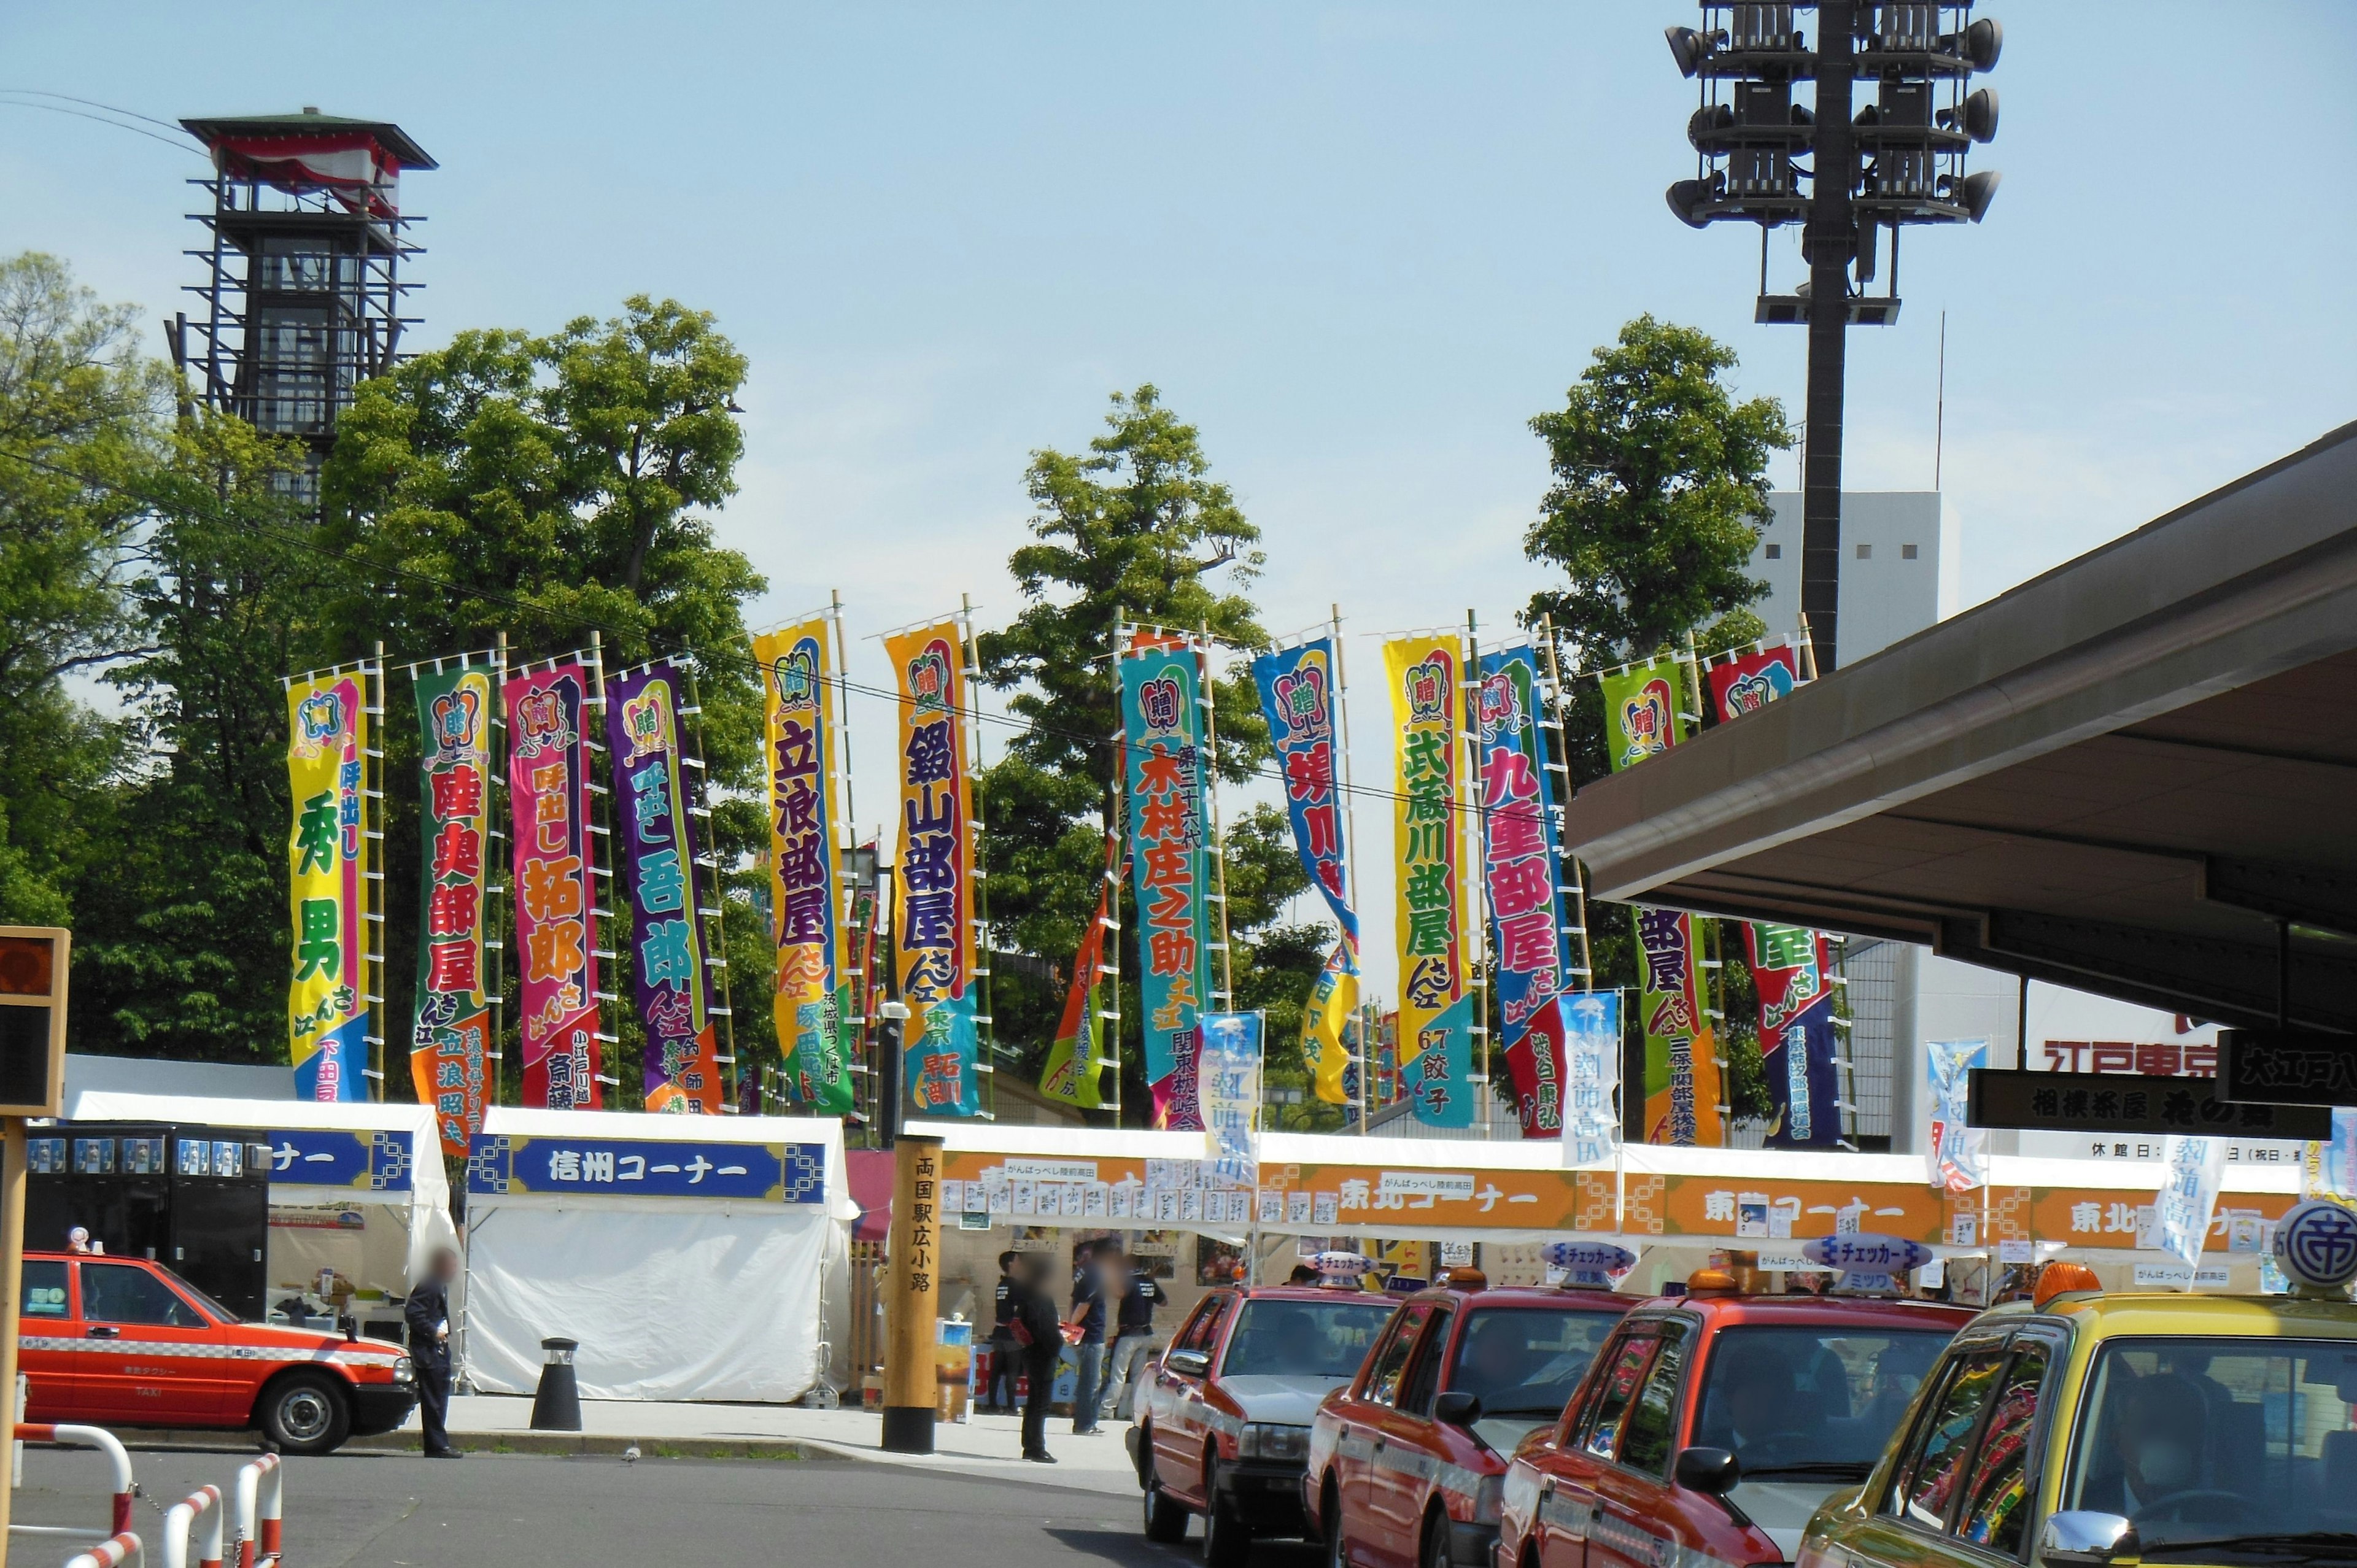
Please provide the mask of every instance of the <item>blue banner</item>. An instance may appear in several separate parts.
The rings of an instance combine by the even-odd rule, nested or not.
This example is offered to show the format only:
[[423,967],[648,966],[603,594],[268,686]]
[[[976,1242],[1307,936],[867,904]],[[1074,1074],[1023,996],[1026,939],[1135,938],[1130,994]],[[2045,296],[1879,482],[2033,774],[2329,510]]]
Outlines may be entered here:
[[410,1133],[379,1131],[280,1130],[269,1133],[269,1178],[274,1184],[334,1187],[366,1190],[405,1192],[413,1188],[414,1162]]
[[1154,1125],[1171,1130],[1201,1130],[1196,1077],[1200,1013],[1211,999],[1209,897],[1211,887],[1200,670],[1196,650],[1181,646],[1125,652],[1118,660],[1124,727],[1130,859],[1135,872],[1146,1078],[1154,1093]]
[[1745,926],[1747,954],[1759,1002],[1760,1047],[1767,1085],[1776,1109],[1766,1137],[1769,1147],[1834,1148],[1841,1144],[1835,1031],[1827,940],[1821,933],[1797,927],[1753,924]]
[[825,1148],[820,1144],[766,1144],[628,1140],[562,1136],[478,1134],[468,1161],[467,1189],[470,1195],[561,1194],[576,1196],[587,1193],[640,1197],[736,1198],[820,1205],[825,1198]]
[[1403,1067],[1403,1091],[1413,1096],[1415,1120],[1426,1125],[1464,1128],[1472,1125],[1478,1086],[1471,1082],[1471,1027],[1475,997],[1470,993],[1455,1000],[1421,1031],[1422,1042],[1417,1055]]
[[1261,655],[1252,661],[1252,670],[1285,782],[1287,811],[1296,850],[1311,882],[1327,901],[1355,954],[1360,930],[1347,883],[1346,814],[1338,790],[1339,710],[1331,639],[1318,639],[1293,648]]
[[902,1072],[911,1111],[917,1114],[969,1117],[980,1114],[979,1075],[973,1069],[979,1054],[974,997],[971,991],[936,1001],[924,1014],[921,1034],[904,1046]]
[[1498,999],[1503,1047],[1512,1052],[1548,1000],[1569,984],[1571,964],[1561,906],[1561,859],[1552,799],[1537,663],[1533,648],[1523,644],[1482,655],[1477,709],[1480,774],[1483,873],[1493,936],[1492,984]]

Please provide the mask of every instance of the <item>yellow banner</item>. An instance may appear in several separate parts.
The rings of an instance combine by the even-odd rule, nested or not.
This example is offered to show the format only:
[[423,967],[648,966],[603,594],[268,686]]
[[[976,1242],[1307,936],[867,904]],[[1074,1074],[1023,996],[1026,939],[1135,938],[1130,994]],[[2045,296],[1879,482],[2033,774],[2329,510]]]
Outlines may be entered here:
[[780,1058],[801,1101],[822,1114],[845,1114],[855,1107],[846,1059],[845,1017],[850,1009],[850,933],[838,886],[839,849],[847,840],[837,702],[833,679],[833,622],[823,617],[753,638],[753,651],[763,676],[769,809],[771,826],[770,884],[777,967],[773,1007]]
[[1400,983],[1399,1065],[1404,1069],[1421,1053],[1435,1020],[1466,993],[1468,912],[1460,731],[1463,639],[1454,632],[1394,639],[1384,645],[1385,670],[1395,721],[1394,765],[1395,927]]
[[895,965],[909,1018],[904,1027],[904,1092],[918,1110],[933,1114],[973,1115],[980,1111],[976,1061],[972,804],[963,699],[963,645],[961,623],[951,620],[883,639],[899,693],[896,752],[899,779],[901,841],[895,868]]
[[288,1004],[290,1056],[299,1100],[366,1101],[369,1016],[366,927],[371,813],[365,788],[366,727],[365,673],[355,671],[308,676],[290,682],[286,692],[293,821],[288,844],[293,950]]
[[1311,1072],[1313,1091],[1319,1101],[1332,1104],[1351,1103],[1356,1097],[1346,1079],[1349,1061],[1359,1043],[1358,1010],[1361,983],[1345,938],[1339,940],[1314,984],[1304,1010],[1302,1037],[1304,1055]]

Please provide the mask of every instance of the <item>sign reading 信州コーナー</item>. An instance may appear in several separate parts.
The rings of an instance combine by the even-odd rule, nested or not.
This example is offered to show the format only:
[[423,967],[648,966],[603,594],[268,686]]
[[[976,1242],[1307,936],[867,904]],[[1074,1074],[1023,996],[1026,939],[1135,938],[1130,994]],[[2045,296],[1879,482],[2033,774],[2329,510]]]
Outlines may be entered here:
[[824,1201],[825,1147],[817,1144],[767,1144],[483,1133],[476,1137],[467,1165],[468,1192],[480,1196],[595,1193],[620,1197],[755,1199],[813,1205]]

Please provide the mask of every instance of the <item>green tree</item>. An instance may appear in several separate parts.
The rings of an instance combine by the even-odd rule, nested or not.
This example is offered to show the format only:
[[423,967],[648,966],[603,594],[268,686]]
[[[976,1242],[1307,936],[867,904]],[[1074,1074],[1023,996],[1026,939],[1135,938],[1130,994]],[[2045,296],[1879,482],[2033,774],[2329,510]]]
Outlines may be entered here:
[[[1212,479],[1198,431],[1169,411],[1151,384],[1112,396],[1104,430],[1083,453],[1037,450],[1027,474],[1034,541],[1015,551],[1008,564],[1026,604],[1008,627],[978,639],[982,673],[1025,725],[981,781],[994,940],[1066,967],[1097,904],[1118,711],[1109,661],[1115,619],[1208,634],[1224,648],[1256,651],[1269,642],[1244,593],[1263,563],[1258,534],[1224,484]],[[1225,832],[1232,953],[1237,998],[1293,995],[1294,1013],[1323,951],[1301,965],[1313,942],[1276,923],[1286,901],[1308,886],[1274,811],[1233,813]],[[1062,998],[1055,983],[1009,968],[996,977],[993,1010],[999,1037],[1027,1075],[1036,1075],[1058,1021]],[[1269,757],[1268,736],[1246,669],[1218,671],[1212,687],[1220,777],[1240,783]],[[1133,1070],[1123,1091],[1127,1105],[1144,1101],[1144,1080]],[[1133,999],[1123,1007],[1133,1036],[1139,1012]],[[1126,1042],[1122,1056],[1135,1069],[1139,1053]]]

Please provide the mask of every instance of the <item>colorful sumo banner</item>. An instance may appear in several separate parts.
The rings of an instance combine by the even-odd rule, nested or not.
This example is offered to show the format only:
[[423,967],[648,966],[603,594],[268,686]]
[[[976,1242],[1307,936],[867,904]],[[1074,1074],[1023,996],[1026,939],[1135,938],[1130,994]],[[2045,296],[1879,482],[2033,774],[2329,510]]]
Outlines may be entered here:
[[294,814],[288,850],[294,940],[288,1003],[290,1053],[298,1100],[366,1101],[369,1027],[367,911],[371,811],[364,785],[364,760],[368,745],[363,671],[300,676],[287,683],[288,766]]
[[1128,828],[1137,913],[1146,1079],[1154,1094],[1154,1126],[1172,1130],[1200,1131],[1203,1126],[1197,1090],[1201,1014],[1211,998],[1210,857],[1200,662],[1192,647],[1127,651],[1118,659],[1125,761]]
[[963,641],[961,624],[953,620],[884,639],[898,685],[901,836],[895,877],[897,953],[900,994],[910,1013],[904,1033],[902,1077],[908,1109],[922,1115],[973,1116],[981,1112],[976,1013],[971,781],[961,691]]
[[1606,674],[1599,678],[1605,703],[1609,763],[1616,772],[1665,751],[1686,738],[1689,720],[1682,705],[1685,691],[1684,673],[1680,661],[1665,655]]
[[1834,1148],[1842,1143],[1829,944],[1822,933],[1792,926],[1754,924],[1745,926],[1746,950],[1758,997],[1760,1036],[1764,1070],[1774,1110],[1767,1135],[1769,1147]]
[[700,877],[681,725],[683,679],[672,664],[660,661],[619,676],[607,683],[607,741],[611,759],[615,834],[630,895],[634,1002],[645,1033],[642,1069],[645,1110],[655,1112],[719,1114],[726,1098],[712,1005],[707,943],[700,910],[716,893],[711,876]]
[[596,958],[589,923],[588,756],[584,723],[588,692],[588,672],[578,661],[567,660],[543,671],[510,678],[503,687],[509,745],[508,774],[515,888],[514,912],[523,1104],[535,1108],[598,1109],[603,1100],[597,1072],[602,1060]]
[[1252,670],[1285,783],[1287,811],[1296,849],[1312,884],[1325,899],[1354,952],[1360,928],[1347,884],[1346,814],[1338,790],[1338,700],[1331,639],[1320,639],[1254,658]]
[[1084,1109],[1100,1109],[1103,1105],[1102,1032],[1096,1004],[1096,988],[1103,972],[1104,948],[1118,870],[1119,841],[1117,833],[1107,832],[1106,865],[1097,908],[1079,945],[1060,1026],[1045,1063],[1039,1088],[1047,1097]]
[[1460,744],[1464,676],[1462,640],[1456,633],[1394,639],[1383,649],[1395,733],[1394,835],[1399,973],[1402,997],[1398,1048],[1403,1094],[1412,1097],[1416,1120],[1431,1125],[1470,1126],[1476,1104],[1471,1059],[1472,998],[1468,989],[1465,823]]
[[839,890],[839,854],[845,820],[835,686],[831,675],[831,619],[817,618],[753,638],[752,648],[763,679],[770,845],[772,934],[777,949],[773,1015],[785,1072],[802,1103],[821,1115],[847,1115],[856,1106],[846,1041],[847,1020],[859,1011],[850,996],[849,936]]
[[1753,712],[1792,693],[1799,682],[1799,669],[1794,650],[1788,646],[1760,650],[1713,664],[1705,674],[1715,713],[1724,722]]
[[1325,1103],[1347,1104],[1355,1102],[1360,981],[1347,939],[1339,939],[1316,980],[1304,1008],[1301,1037],[1304,1059],[1310,1072],[1312,1092]]
[[1483,865],[1493,942],[1491,979],[1509,1068],[1514,1072],[1525,1137],[1557,1137],[1561,1131],[1562,1060],[1539,1058],[1561,1046],[1559,1033],[1528,1039],[1536,1015],[1571,980],[1571,961],[1561,908],[1562,869],[1551,795],[1536,653],[1527,643],[1483,655],[1476,706],[1480,768]]
[[484,667],[415,672],[414,687],[420,733],[421,913],[415,993],[410,1035],[410,1065],[416,1099],[433,1108],[445,1153],[460,1158],[481,1124],[487,1088],[489,1008],[483,969],[486,850],[490,830],[490,736],[494,717],[491,672]]
[[1706,1016],[1698,978],[1692,918],[1683,911],[1641,908],[1633,911],[1641,963],[1640,1022],[1644,1042],[1644,1141],[1650,1144],[1715,1146],[1724,1144],[1721,1073],[1715,1056],[1716,1036]]

